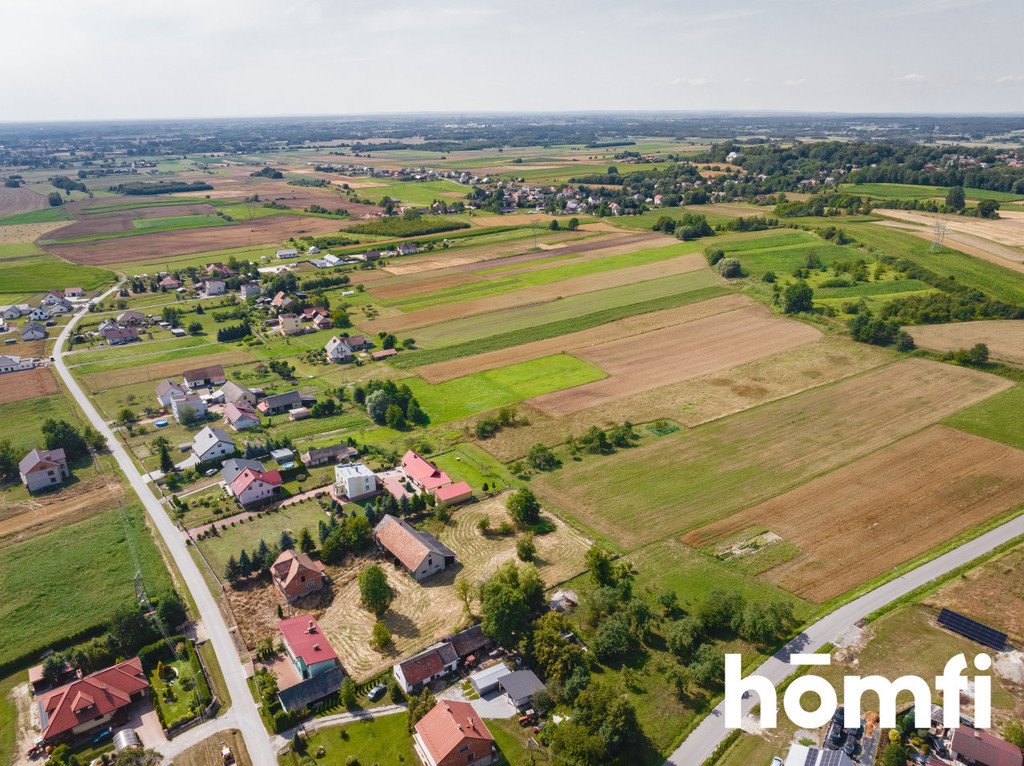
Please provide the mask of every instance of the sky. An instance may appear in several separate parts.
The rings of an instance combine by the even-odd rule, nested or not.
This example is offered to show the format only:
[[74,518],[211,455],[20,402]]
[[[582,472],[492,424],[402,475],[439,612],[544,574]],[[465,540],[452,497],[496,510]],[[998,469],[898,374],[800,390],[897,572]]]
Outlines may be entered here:
[[0,56],[0,121],[174,118],[403,112],[548,111],[622,110],[987,113],[1024,113],[1024,3],[1020,0],[681,0],[459,0],[360,2],[341,0],[0,0],[0,25],[6,30]]

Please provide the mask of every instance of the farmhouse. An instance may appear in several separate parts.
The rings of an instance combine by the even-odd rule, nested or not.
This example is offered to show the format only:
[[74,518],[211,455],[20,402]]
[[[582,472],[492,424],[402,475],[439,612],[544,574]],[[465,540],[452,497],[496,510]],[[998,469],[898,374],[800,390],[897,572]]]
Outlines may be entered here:
[[80,735],[108,725],[115,716],[123,711],[134,702],[145,697],[149,684],[140,659],[136,657],[84,677],[44,694],[37,702],[43,741],[49,745],[69,741]]
[[456,563],[456,555],[433,535],[415,529],[405,521],[386,513],[374,530],[374,535],[379,547],[405,568],[416,581],[422,581]]
[[225,292],[225,281],[218,279],[206,279],[204,286],[204,291],[207,296],[212,296],[223,295]]
[[434,464],[410,449],[402,458],[402,466],[404,471],[415,484],[424,490],[429,491],[452,484],[451,478]]
[[187,390],[183,385],[174,381],[166,380],[157,385],[156,390],[156,396],[158,401],[162,407],[170,407],[174,398],[181,398],[186,395]]
[[271,306],[276,309],[280,310],[285,308],[294,302],[284,291],[279,291],[271,301]]
[[221,477],[227,487],[234,481],[234,479],[246,469],[250,469],[257,472],[262,472],[265,470],[263,465],[260,461],[241,458],[231,458],[225,460],[222,466]]
[[251,468],[245,468],[228,486],[229,491],[243,506],[247,506],[265,501],[271,498],[279,491],[283,481],[279,471],[257,471]]
[[396,250],[399,255],[410,255],[418,252],[418,246],[414,243],[402,243],[397,246]]
[[949,746],[950,754],[960,762],[974,766],[1020,766],[1024,761],[1024,755],[1019,747],[983,730],[979,730],[964,726],[954,729]]
[[224,418],[234,431],[240,431],[259,426],[261,421],[255,410],[249,405],[243,402],[239,402],[238,404],[232,403],[227,404],[224,409]]
[[434,681],[454,671],[457,667],[459,658],[451,644],[447,642],[441,642],[432,646],[415,656],[393,666],[393,673],[401,688],[408,694],[414,694]]
[[325,351],[330,361],[336,363],[341,363],[349,361],[353,358],[353,348],[347,344],[347,338],[342,338],[338,336],[333,336],[325,346]]
[[544,685],[532,670],[518,670],[500,678],[497,686],[508,695],[509,701],[514,707],[521,709],[530,705],[534,694],[545,688]]
[[287,336],[296,335],[302,333],[301,321],[299,315],[289,313],[279,314],[279,329],[282,335]]
[[165,290],[175,290],[181,286],[180,281],[171,275],[166,275],[158,284],[158,286]]
[[374,472],[361,463],[337,465],[335,469],[335,478],[334,491],[337,498],[346,497],[350,500],[357,500],[374,494],[377,490],[377,478]]
[[43,296],[42,303],[47,306],[63,306],[65,310],[71,310],[71,305],[62,291],[56,290],[50,290]]
[[310,448],[307,452],[302,455],[302,463],[308,467],[314,467],[328,464],[333,462],[348,461],[358,457],[358,450],[343,443],[339,443],[320,448]]
[[297,389],[282,393],[269,396],[260,401],[256,408],[264,415],[275,415],[285,413],[293,409],[311,404],[315,404],[316,400],[313,396],[301,394]]
[[33,358],[14,355],[0,355],[0,374],[19,371],[30,370],[34,368],[36,360]]
[[235,445],[228,434],[221,429],[207,426],[196,434],[193,440],[192,451],[199,462],[205,462],[233,454],[236,450]]
[[29,321],[31,322],[26,322],[22,329],[21,336],[24,341],[38,340],[47,337],[47,330],[41,323]]
[[234,275],[236,272],[221,262],[214,262],[207,264],[205,268],[208,276],[221,276],[225,277]]
[[296,249],[292,249],[283,249],[277,250],[275,255],[277,259],[289,259],[298,257],[298,253]]
[[242,300],[248,300],[251,298],[258,298],[261,292],[259,284],[254,282],[243,283],[239,288],[239,293]]
[[136,311],[126,311],[117,316],[117,323],[122,326],[137,326],[143,324],[146,318],[143,313]]
[[499,759],[494,740],[488,729],[471,704],[452,700],[441,700],[414,726],[414,746],[425,766],[455,766],[459,764],[493,764]]
[[324,313],[318,313],[313,317],[312,324],[318,330],[322,330],[331,329],[333,326],[333,322],[330,316]]
[[32,449],[19,463],[19,471],[22,482],[27,488],[29,492],[33,492],[60,485],[70,477],[70,473],[65,453],[62,447],[54,450],[46,450]]
[[232,381],[227,381],[219,391],[225,402],[235,404],[244,403],[253,406],[256,404],[258,397],[256,392],[249,388],[238,384]]
[[313,703],[339,690],[344,674],[337,655],[312,617],[301,615],[277,622],[282,638],[282,644],[296,676],[296,683],[287,683],[293,679],[279,679],[279,698],[284,709],[289,711],[307,708]]
[[134,327],[107,327],[99,333],[109,345],[123,345],[139,339],[138,330]]
[[63,293],[66,298],[80,298],[84,296],[85,292],[83,288],[79,287],[71,287],[63,289]]
[[321,590],[325,584],[325,578],[323,566],[318,562],[312,560],[307,554],[294,550],[289,550],[281,553],[271,567],[272,578],[286,599],[290,603],[299,598]]
[[185,386],[192,390],[203,388],[210,388],[223,385],[227,381],[223,366],[218,364],[184,371],[183,376]]
[[196,422],[205,417],[207,413],[207,407],[205,402],[200,396],[190,393],[183,396],[173,398],[171,402],[171,410],[176,420],[180,423],[187,421]]

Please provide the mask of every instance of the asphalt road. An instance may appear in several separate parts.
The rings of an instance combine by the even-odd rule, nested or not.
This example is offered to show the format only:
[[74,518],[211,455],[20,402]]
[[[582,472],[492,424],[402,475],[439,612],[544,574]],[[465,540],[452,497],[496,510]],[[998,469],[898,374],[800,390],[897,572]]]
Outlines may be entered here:
[[[244,668],[234,642],[217,604],[196,564],[190,556],[180,531],[171,520],[123,446],[70,373],[63,359],[63,349],[73,328],[88,310],[77,313],[60,333],[54,348],[54,368],[93,426],[105,439],[120,468],[137,494],[164,542],[191,594],[213,646],[230,694],[232,709],[231,722],[225,722],[225,727],[232,724],[240,730],[254,766],[277,766],[277,760],[255,703],[248,688]],[[119,285],[101,297],[106,297],[118,289]]]
[[[1024,516],[1016,518],[869,592],[814,623],[776,654],[767,660],[754,672],[771,680],[778,686],[797,668],[788,664],[789,654],[817,652],[824,645],[832,642],[862,619],[884,606],[947,573],[973,561],[1008,541],[1024,534]],[[698,766],[706,760],[728,733],[724,726],[724,704],[719,704],[668,759],[667,763],[677,766]],[[742,701],[742,709],[745,715],[758,704],[757,696],[752,694]]]

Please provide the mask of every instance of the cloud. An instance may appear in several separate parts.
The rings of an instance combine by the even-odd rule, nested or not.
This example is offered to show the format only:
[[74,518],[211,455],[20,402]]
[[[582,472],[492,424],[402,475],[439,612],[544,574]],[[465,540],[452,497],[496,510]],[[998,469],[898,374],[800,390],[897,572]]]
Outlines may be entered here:
[[1024,84],[1024,75],[1004,75],[995,79],[995,83],[999,85],[1015,85]]
[[784,85],[791,87],[796,87],[804,85],[807,81],[806,78],[796,78],[784,81]]
[[922,82],[928,79],[926,76],[919,73],[913,72],[904,75],[898,79],[898,81],[910,83]]

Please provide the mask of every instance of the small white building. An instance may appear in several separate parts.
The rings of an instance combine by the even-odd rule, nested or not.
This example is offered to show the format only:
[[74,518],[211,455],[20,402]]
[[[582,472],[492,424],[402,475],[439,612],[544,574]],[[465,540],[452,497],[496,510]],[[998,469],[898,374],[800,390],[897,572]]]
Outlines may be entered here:
[[330,361],[334,363],[342,363],[350,361],[353,357],[353,349],[346,343],[347,339],[337,336],[333,336],[325,346],[325,351]]
[[287,249],[283,249],[277,250],[275,255],[277,259],[290,259],[298,257],[298,253],[296,249],[289,248]]
[[157,385],[156,390],[156,397],[161,406],[165,408],[171,407],[174,399],[186,396],[187,390],[183,385],[171,380],[166,380]]
[[187,394],[183,396],[171,398],[171,410],[176,420],[180,423],[189,420],[195,422],[207,415],[207,407],[205,402],[200,396],[193,394]]
[[0,374],[28,370],[35,368],[35,358],[12,355],[0,355]]
[[355,500],[374,494],[377,490],[377,476],[362,463],[349,463],[335,466],[335,490],[338,497],[345,496],[351,500]]
[[500,663],[491,667],[476,672],[469,676],[469,680],[472,687],[481,696],[497,689],[500,679],[510,674],[511,670],[504,663]]
[[230,455],[235,453],[236,449],[235,445],[231,438],[226,432],[219,428],[207,426],[197,433],[193,440],[192,452],[201,463]]

